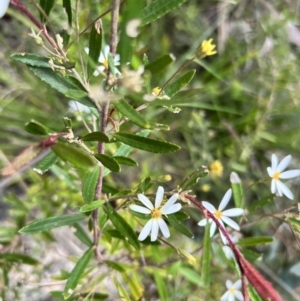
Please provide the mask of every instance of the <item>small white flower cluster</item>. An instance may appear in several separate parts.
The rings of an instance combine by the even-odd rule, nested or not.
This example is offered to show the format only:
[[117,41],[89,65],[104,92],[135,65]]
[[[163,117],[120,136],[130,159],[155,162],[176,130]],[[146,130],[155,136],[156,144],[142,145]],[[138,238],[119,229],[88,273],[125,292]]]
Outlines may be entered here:
[[151,218],[146,224],[140,234],[138,238],[141,242],[151,233],[151,241],[156,241],[158,236],[159,228],[166,239],[170,236],[170,232],[166,223],[162,217],[163,215],[167,216],[168,214],[172,214],[181,210],[182,205],[178,203],[175,204],[178,198],[178,194],[174,194],[162,207],[161,205],[163,200],[164,194],[164,188],[159,185],[156,195],[154,207],[152,203],[144,194],[138,194],[138,199],[143,203],[145,207],[137,205],[130,205],[129,208],[134,211],[145,214],[150,214]]
[[242,284],[241,280],[239,280],[234,283],[233,283],[229,280],[227,280],[226,283],[227,290],[223,295],[220,300],[221,301],[234,301],[236,297],[239,301],[243,301],[244,299],[243,295],[240,290],[242,285]]
[[[204,201],[202,203],[205,208],[211,213],[212,213],[222,226],[224,227],[224,223],[236,230],[239,231],[240,229],[239,225],[229,217],[235,217],[243,215],[244,211],[242,208],[237,208],[229,209],[224,211],[222,210],[226,207],[230,200],[232,195],[232,191],[230,188],[226,193],[222,199],[218,209],[216,209],[213,205],[208,202]],[[206,226],[207,222],[211,223],[210,228],[210,236],[212,237],[215,233],[217,226],[215,222],[211,219],[203,219],[197,224],[200,226]],[[223,234],[219,229],[220,236],[224,244],[227,244],[227,240]]]
[[300,176],[300,171],[299,169],[282,172],[287,168],[292,158],[291,154],[282,159],[283,160],[279,163],[278,157],[274,154],[272,156],[272,161],[271,167],[267,167],[267,171],[272,180],[271,183],[271,193],[276,194],[281,197],[284,195],[288,198],[292,200],[294,199],[294,196],[290,189],[283,183],[279,180],[282,179],[291,179]]
[[10,1],[11,0],[1,0],[0,3],[0,18],[2,18],[6,12],[8,8]]

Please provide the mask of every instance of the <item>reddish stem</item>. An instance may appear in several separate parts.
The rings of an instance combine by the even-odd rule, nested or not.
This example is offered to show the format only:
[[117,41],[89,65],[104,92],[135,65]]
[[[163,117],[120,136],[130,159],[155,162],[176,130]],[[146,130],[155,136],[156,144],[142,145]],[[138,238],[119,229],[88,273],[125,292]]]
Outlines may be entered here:
[[10,3],[15,6],[31,20],[41,32],[45,37],[54,49],[58,50],[58,48],[56,44],[53,39],[49,36],[45,27],[38,21],[37,20],[27,9],[19,0],[11,0]]
[[184,197],[191,201],[195,205],[202,210],[207,217],[213,220],[219,229],[225,237],[229,245],[233,252],[241,271],[242,275],[243,287],[244,285],[244,275],[256,290],[260,295],[263,298],[270,301],[283,301],[279,295],[273,287],[272,284],[265,280],[255,268],[246,260],[237,247],[233,242],[225,228],[224,228],[216,217],[202,205],[203,204],[185,193]]

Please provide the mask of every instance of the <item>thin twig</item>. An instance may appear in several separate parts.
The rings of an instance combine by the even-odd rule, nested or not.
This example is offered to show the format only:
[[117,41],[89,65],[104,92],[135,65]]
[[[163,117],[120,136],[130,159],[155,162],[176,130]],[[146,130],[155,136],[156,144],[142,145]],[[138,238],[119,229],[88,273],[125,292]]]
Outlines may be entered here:
[[[110,50],[111,54],[114,56],[116,52],[117,44],[117,38],[118,22],[119,12],[120,0],[114,0],[112,7],[111,29]],[[103,261],[102,256],[99,249],[99,243],[100,231],[98,223],[98,208],[92,212],[92,221],[93,225],[94,239],[95,255],[98,261]],[[106,127],[107,125],[107,121],[109,113],[110,99],[107,91],[107,97],[104,101],[103,106],[102,104],[102,109],[99,113],[101,119],[100,122],[100,131],[105,132]],[[103,176],[104,168],[101,164],[100,171],[98,181],[95,192],[94,199],[97,200],[101,197],[102,192]],[[105,150],[105,144],[102,142],[98,142],[98,154],[104,154]],[[108,87],[108,83],[110,75],[110,70],[108,67],[106,84]]]

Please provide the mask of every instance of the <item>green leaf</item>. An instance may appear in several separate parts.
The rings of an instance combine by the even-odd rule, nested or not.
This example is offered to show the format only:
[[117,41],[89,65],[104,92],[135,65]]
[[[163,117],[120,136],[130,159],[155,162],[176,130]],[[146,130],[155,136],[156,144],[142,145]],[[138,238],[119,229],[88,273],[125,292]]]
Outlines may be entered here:
[[120,172],[121,169],[119,163],[114,158],[107,155],[101,154],[94,154],[95,158],[101,162],[105,167],[114,172]]
[[154,278],[156,285],[157,291],[158,289],[159,297],[160,297],[159,300],[166,301],[168,301],[168,297],[167,286],[163,278],[160,274],[156,273],[154,273]]
[[194,284],[199,285],[201,281],[201,276],[194,270],[189,267],[185,266],[180,266],[178,270],[179,273],[183,276],[189,281]]
[[138,163],[130,158],[125,157],[121,156],[114,156],[113,158],[120,164],[130,166],[138,166]]
[[[50,12],[53,7],[54,3],[54,0],[40,0],[40,5],[43,10],[48,17],[50,13]],[[41,19],[42,23],[46,22],[45,16],[41,15]]]
[[92,256],[93,252],[93,248],[89,248],[84,254],[78,261],[75,266],[71,272],[65,287],[64,292],[64,298],[66,299],[70,297],[73,293],[73,292],[77,285],[82,275]]
[[255,209],[258,208],[262,208],[272,201],[274,199],[274,195],[272,194],[268,195],[267,196],[262,198],[255,202],[251,205],[248,207],[247,208],[247,209],[249,212],[257,210]]
[[81,138],[82,141],[97,141],[107,143],[109,142],[109,139],[107,135],[102,132],[98,131],[97,132],[93,132],[86,135]]
[[82,220],[86,218],[85,214],[73,214],[57,216],[43,219],[35,221],[29,224],[22,228],[18,231],[19,233],[28,234],[29,234],[46,231],[59,227],[69,225],[71,225]]
[[241,239],[236,243],[240,246],[244,246],[243,247],[247,246],[247,247],[251,246],[255,246],[260,244],[264,244],[271,243],[275,240],[271,237],[263,236],[259,237],[250,237]]
[[84,201],[88,204],[92,203],[94,199],[95,194],[95,190],[98,182],[100,170],[100,166],[96,165],[92,170],[87,173],[83,182],[82,189],[82,193]]
[[88,93],[86,91],[75,89],[70,89],[66,91],[65,96],[72,99],[77,100],[78,100],[88,97]]
[[48,135],[49,131],[44,125],[34,120],[31,120],[31,121],[25,124],[25,130],[29,133],[30,133],[34,135],[44,136]]
[[68,17],[68,22],[71,27],[72,23],[72,15],[71,0],[63,0],[63,7],[64,7]]
[[196,70],[192,70],[186,73],[181,77],[173,83],[167,86],[164,91],[167,96],[172,97],[176,94],[191,81],[195,74]]
[[172,226],[178,231],[184,235],[190,238],[192,238],[194,237],[193,233],[186,228],[174,215],[175,214],[170,214],[167,219]]
[[167,66],[173,62],[173,59],[171,55],[165,55],[150,63],[145,66],[145,69],[148,70],[152,73],[152,75],[157,73],[161,71],[167,67]]
[[116,277],[112,278],[114,279],[114,283],[118,291],[118,292],[120,299],[118,300],[127,301],[132,301],[127,292],[127,289],[124,288],[122,284],[118,281]]
[[199,284],[205,288],[209,287],[211,279],[210,266],[210,261],[211,257],[210,255],[211,251],[211,247],[210,228],[210,224],[211,223],[207,222],[205,229],[202,258],[201,265],[201,280]]
[[87,73],[88,77],[90,77],[96,69],[98,65],[99,56],[101,51],[102,45],[102,32],[101,25],[100,21],[98,21],[93,24],[90,34],[89,41],[89,59],[87,67]]
[[253,287],[252,285],[248,284],[247,288],[248,286],[248,289],[249,295],[251,299],[249,300],[254,301],[263,301],[265,300],[261,299],[259,295]]
[[70,163],[71,164],[75,167],[83,169],[93,167],[98,164],[96,159],[90,154],[84,150],[72,144],[68,143],[64,143],[59,141],[59,142],[50,147],[52,148],[52,149],[56,154],[58,156],[63,160]]
[[233,194],[233,198],[235,203],[235,207],[238,208],[242,208],[244,207],[243,196],[243,190],[242,186],[241,181],[237,173],[233,172],[232,172],[230,176],[231,185]]
[[74,233],[77,238],[83,243],[89,247],[92,247],[93,243],[90,237],[85,231],[82,226],[78,223],[75,223],[71,226],[76,229],[75,233]]
[[[71,82],[68,78],[64,77],[51,69],[29,66],[29,68],[36,76],[56,90],[63,94],[64,94],[69,90],[76,90],[77,86]],[[94,108],[95,106],[92,100],[88,97],[83,97],[85,98],[78,99],[76,100],[86,106]]]
[[119,215],[116,211],[114,211],[112,207],[108,204],[108,205],[103,207],[105,212],[107,213],[108,217],[111,221],[117,230],[123,235],[128,238],[128,241],[135,249],[140,250],[140,245],[138,240],[136,234],[123,217]]
[[142,137],[135,135],[123,133],[116,133],[112,136],[119,141],[136,148],[146,151],[154,153],[165,153],[174,152],[180,149],[181,148],[177,145],[162,141],[148,138]]
[[98,201],[94,201],[91,203],[85,205],[80,208],[80,212],[89,212],[94,210],[102,206],[105,202],[104,200],[100,200]]
[[115,108],[121,113],[125,116],[129,118],[131,122],[143,128],[149,129],[151,128],[151,124],[138,112],[126,101],[123,99],[121,99],[121,100],[114,104]]
[[15,53],[10,56],[12,60],[22,63],[29,66],[37,67],[41,67],[51,69],[51,67],[49,63],[50,58],[48,57],[38,55],[30,53]]
[[49,170],[50,167],[58,161],[58,159],[57,155],[53,152],[52,151],[42,159],[33,169],[35,171],[40,174],[44,174],[45,172]]
[[11,262],[23,264],[32,265],[36,265],[40,263],[40,262],[33,258],[29,256],[23,254],[13,253],[0,253],[0,263],[2,259],[3,260],[6,262]]
[[[52,291],[51,290],[50,295],[56,299],[54,300],[63,301],[76,301],[81,300],[80,298],[81,296],[82,300],[89,300],[91,299],[86,299],[91,296],[91,292],[80,293],[70,297],[67,299],[64,298],[63,292],[59,291]],[[101,293],[97,293],[93,292],[92,297],[93,295],[93,301],[101,301],[106,299],[110,296],[109,295]]]
[[108,260],[105,260],[105,263],[110,267],[115,270],[119,272],[126,272],[126,268],[121,264],[117,262]]
[[151,4],[143,9],[141,15],[141,26],[147,25],[148,24],[152,22],[178,7],[182,4],[188,0],[159,0],[151,2]]
[[190,217],[186,212],[182,211],[178,211],[178,212],[173,213],[177,220],[186,220],[190,218]]
[[206,177],[209,173],[209,172],[206,167],[203,167],[199,168],[193,172],[187,177],[184,180],[179,186],[182,190],[185,190],[198,183],[198,180]]

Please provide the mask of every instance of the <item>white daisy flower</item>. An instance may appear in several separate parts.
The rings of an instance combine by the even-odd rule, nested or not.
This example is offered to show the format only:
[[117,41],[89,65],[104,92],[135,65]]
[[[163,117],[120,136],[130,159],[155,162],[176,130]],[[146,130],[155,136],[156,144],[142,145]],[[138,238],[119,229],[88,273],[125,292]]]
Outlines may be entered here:
[[1,0],[0,3],[0,18],[2,18],[5,14],[8,8],[10,1],[11,0]]
[[[240,228],[238,224],[228,217],[233,217],[242,215],[245,211],[241,208],[235,208],[223,211],[223,210],[227,205],[232,195],[232,191],[233,190],[229,189],[224,196],[217,210],[213,205],[208,202],[204,201],[202,203],[205,208],[214,215],[219,222],[224,226],[223,222],[232,228],[238,231],[240,230]],[[211,219],[209,219],[209,223],[211,223],[210,232],[210,233],[211,238],[214,234],[216,230],[217,226],[215,222]],[[200,226],[206,226],[207,222],[207,219],[203,219],[197,224]],[[224,244],[228,243],[226,239],[220,230],[220,234],[221,238]]]
[[[92,75],[97,76],[101,73],[102,73],[109,68],[108,57],[110,50],[110,48],[107,44],[104,48],[104,51],[101,52],[99,57],[98,61],[101,65],[97,67],[97,68]],[[114,60],[114,66],[116,66],[120,65],[120,55],[118,54],[117,53],[114,57],[113,62]],[[119,75],[121,75],[120,71],[115,67],[114,70],[114,74]],[[89,54],[89,49],[90,48],[86,47],[84,49],[87,54]]]
[[144,207],[137,205],[130,205],[129,208],[134,211],[145,214],[151,214],[151,218],[146,224],[140,233],[138,240],[142,241],[151,233],[151,241],[157,240],[159,229],[160,229],[164,237],[167,238],[170,236],[170,232],[166,223],[161,216],[165,215],[172,214],[180,210],[182,206],[178,203],[175,204],[178,198],[178,194],[174,194],[162,207],[161,204],[163,200],[164,192],[164,187],[159,186],[156,194],[155,203],[154,207],[152,203],[146,196],[142,194],[138,194],[138,199],[146,206]]
[[[233,259],[235,258],[234,254],[232,250],[228,245],[224,245],[223,247],[222,245],[222,249],[225,255],[228,260]],[[240,240],[235,236],[230,236],[230,237],[232,241],[232,242],[236,243]]]
[[279,195],[281,197],[284,195],[288,198],[292,200],[294,199],[294,196],[290,189],[284,184],[279,180],[282,179],[289,179],[294,178],[300,176],[300,170],[291,170],[283,172],[283,171],[289,164],[292,158],[291,154],[282,159],[282,160],[279,164],[278,159],[278,158],[274,153],[272,156],[272,166],[267,168],[267,171],[269,175],[272,179],[271,186],[271,192],[275,194],[275,193]]
[[224,293],[220,300],[221,301],[234,301],[235,299],[236,298],[241,301],[245,300],[244,299],[243,295],[240,290],[242,285],[242,284],[241,280],[236,281],[234,284],[229,280],[226,281],[226,286],[228,290]]

